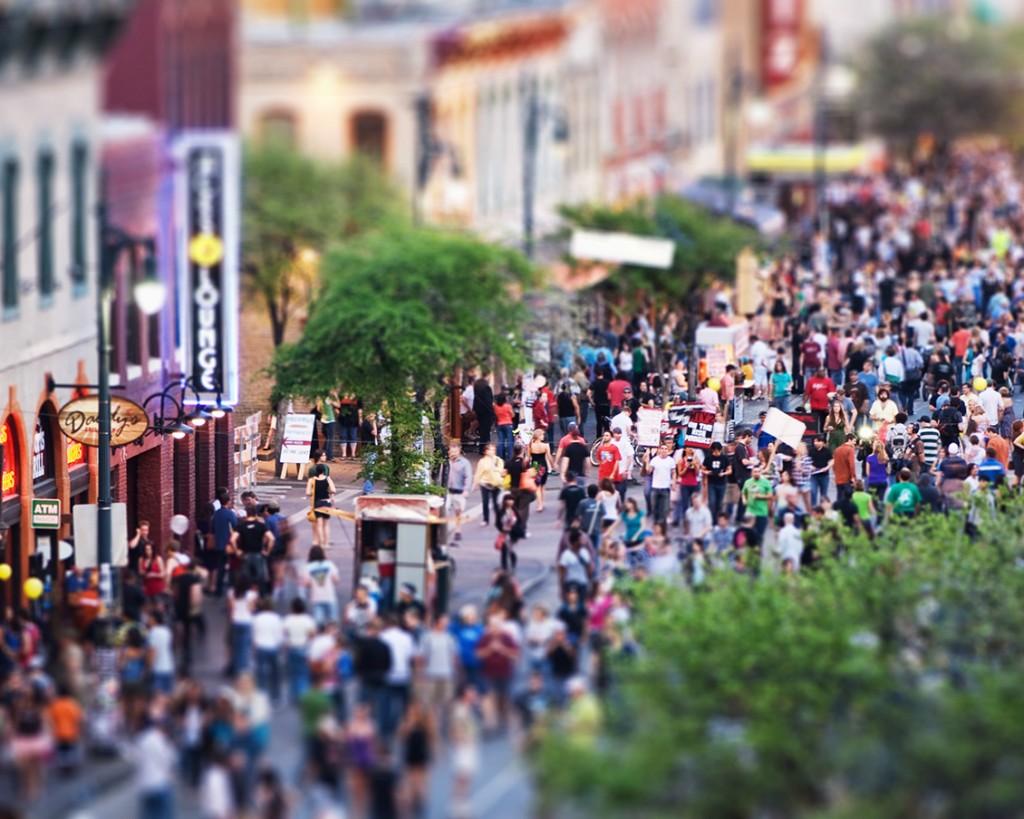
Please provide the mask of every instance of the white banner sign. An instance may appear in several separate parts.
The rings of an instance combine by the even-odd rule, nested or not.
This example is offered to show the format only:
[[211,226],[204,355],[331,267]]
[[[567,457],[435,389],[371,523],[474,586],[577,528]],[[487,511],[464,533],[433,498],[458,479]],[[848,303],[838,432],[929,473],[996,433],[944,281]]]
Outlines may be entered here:
[[647,237],[630,234],[580,230],[574,230],[571,240],[570,254],[576,259],[635,265],[663,269],[671,267],[676,245],[671,240]]
[[289,463],[304,464],[309,460],[311,448],[315,432],[315,416],[311,414],[288,414],[286,418],[283,435],[280,463],[284,464]]
[[[93,504],[77,504],[72,507],[75,561],[76,566],[87,568],[98,568],[97,517],[97,506]],[[112,503],[111,508],[111,566],[123,567],[128,565],[128,540],[126,503]]]
[[637,443],[642,446],[653,447],[660,446],[661,426],[663,413],[661,409],[640,408],[637,412]]

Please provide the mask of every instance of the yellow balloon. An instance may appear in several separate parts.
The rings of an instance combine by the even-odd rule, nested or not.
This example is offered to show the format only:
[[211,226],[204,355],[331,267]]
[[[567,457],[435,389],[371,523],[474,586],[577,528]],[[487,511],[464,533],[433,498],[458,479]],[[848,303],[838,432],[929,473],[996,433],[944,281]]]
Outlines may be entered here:
[[709,388],[716,392],[718,392],[721,386],[721,382],[719,378],[715,377],[709,378],[707,383]]
[[30,599],[37,599],[43,594],[44,588],[42,581],[37,578],[32,577],[27,579],[24,583],[24,594]]
[[973,387],[974,391],[979,392],[985,390],[987,386],[987,382],[985,378],[978,376],[973,381]]
[[6,581],[11,577],[12,573],[12,569],[10,565],[3,562],[0,566],[0,581]]

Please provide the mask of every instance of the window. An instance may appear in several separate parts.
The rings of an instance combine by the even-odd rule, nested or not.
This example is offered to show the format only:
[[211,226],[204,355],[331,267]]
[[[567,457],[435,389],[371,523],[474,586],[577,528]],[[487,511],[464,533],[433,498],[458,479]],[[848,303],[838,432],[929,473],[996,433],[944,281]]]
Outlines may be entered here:
[[386,161],[387,137],[387,123],[385,118],[382,114],[375,112],[360,112],[352,116],[352,145],[356,151],[368,157],[383,166]]
[[71,153],[71,190],[72,208],[71,231],[71,267],[70,272],[73,288],[73,296],[79,297],[85,294],[87,286],[87,237],[88,211],[87,202],[88,144],[80,138],[73,143]]
[[2,305],[4,318],[17,313],[19,297],[18,264],[18,199],[19,165],[17,159],[9,158],[4,161],[2,168],[2,257]]
[[297,124],[295,115],[290,111],[283,109],[276,109],[265,112],[261,117],[260,133],[264,142],[280,144],[290,147],[295,147],[297,138]]
[[38,285],[42,306],[52,303],[55,281],[54,276],[53,241],[53,179],[55,160],[52,150],[44,149],[39,153],[37,163],[38,201],[38,232],[37,241]]

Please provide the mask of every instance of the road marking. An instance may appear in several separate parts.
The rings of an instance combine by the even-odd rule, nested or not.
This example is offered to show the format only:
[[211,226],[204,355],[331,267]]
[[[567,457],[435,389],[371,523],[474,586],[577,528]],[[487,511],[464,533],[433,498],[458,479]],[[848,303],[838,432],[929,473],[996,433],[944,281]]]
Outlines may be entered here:
[[487,781],[484,787],[472,794],[470,798],[471,815],[478,816],[485,816],[494,805],[523,778],[523,770],[517,758],[513,758],[511,762],[496,776]]

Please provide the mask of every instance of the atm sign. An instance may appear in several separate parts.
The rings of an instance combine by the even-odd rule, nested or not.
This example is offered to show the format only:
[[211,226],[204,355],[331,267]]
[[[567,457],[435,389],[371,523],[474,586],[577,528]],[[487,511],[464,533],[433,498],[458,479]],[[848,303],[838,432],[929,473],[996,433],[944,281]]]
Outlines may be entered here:
[[31,528],[36,529],[58,529],[60,525],[60,501],[56,499],[31,499]]

